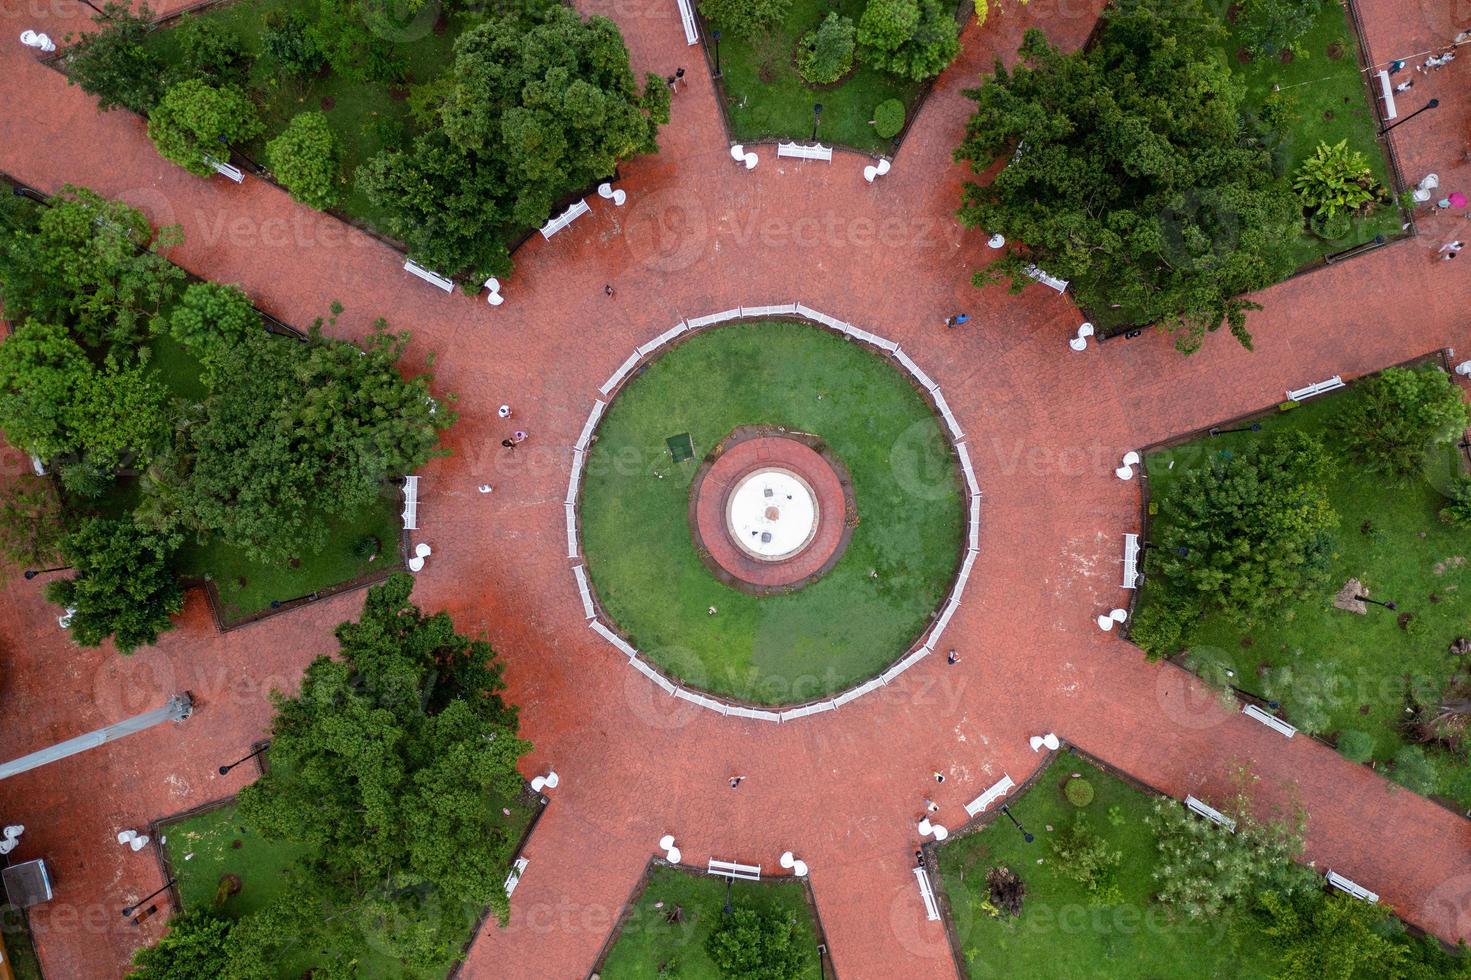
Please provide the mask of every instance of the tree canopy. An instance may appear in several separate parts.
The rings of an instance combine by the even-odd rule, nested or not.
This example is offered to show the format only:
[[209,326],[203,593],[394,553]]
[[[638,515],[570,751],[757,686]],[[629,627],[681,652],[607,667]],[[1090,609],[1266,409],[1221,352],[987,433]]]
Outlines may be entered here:
[[722,976],[744,980],[791,980],[801,973],[805,965],[795,917],[774,910],[742,908],[723,916],[706,939],[706,950]]
[[1355,458],[1371,470],[1400,482],[1422,471],[1427,452],[1456,438],[1468,426],[1468,413],[1461,390],[1444,371],[1431,369],[1389,368],[1359,385],[1338,425]]
[[1325,569],[1331,531],[1338,521],[1324,486],[1332,464],[1320,441],[1304,433],[1291,432],[1266,439],[1239,452],[1227,450],[1213,455],[1206,464],[1187,472],[1170,496],[1156,543],[1149,556],[1149,571],[1163,575],[1177,599],[1197,609],[1218,609],[1238,619],[1249,620],[1317,584]]
[[70,84],[76,84],[95,97],[103,110],[121,106],[145,114],[158,102],[166,82],[163,63],[142,41],[153,28],[154,12],[143,2],[135,13],[128,2],[106,2],[101,12],[92,17],[97,29],[83,34],[67,47],[62,56]]
[[1243,89],[1213,46],[1219,26],[1197,0],[1143,0],[1109,9],[1097,41],[1085,51],[1063,54],[1034,29],[1025,35],[1020,64],[1010,70],[998,63],[994,75],[968,94],[978,104],[956,156],[981,174],[999,158],[1011,158],[990,183],[967,183],[960,212],[961,223],[1025,243],[1027,251],[1007,257],[975,275],[978,286],[1009,277],[1015,290],[1031,282],[1022,269],[1030,262],[1070,282],[1083,308],[1125,307],[1142,323],[1157,323],[1175,333],[1177,346],[1190,352],[1223,323],[1249,348],[1246,313],[1255,306],[1241,296],[1279,280],[1294,268],[1286,246],[1301,225],[1300,204],[1278,179],[1273,159],[1274,130],[1243,112]]
[[612,175],[620,159],[656,150],[657,127],[668,120],[669,94],[663,80],[649,74],[640,93],[621,36],[613,22],[597,15],[585,20],[571,8],[556,5],[525,18],[501,15],[467,31],[456,41],[454,63],[448,72],[415,100],[429,129],[406,150],[389,150],[358,170],[359,186],[386,216],[388,230],[405,241],[417,259],[449,276],[467,271],[471,281],[510,272],[508,241],[513,229],[543,225],[555,205],[570,192]]
[[263,130],[258,111],[247,95],[234,84],[213,85],[201,78],[190,78],[171,86],[149,114],[147,132],[161,155],[200,177],[213,174],[212,162],[229,158],[229,144],[251,139]]
[[111,635],[118,650],[125,653],[157,641],[158,634],[172,628],[171,618],[183,609],[183,593],[170,563],[176,542],[141,528],[131,521],[89,518],[60,540],[61,557],[73,568],[72,576],[48,584],[47,599],[72,611],[70,630],[73,639],[82,646],[98,646]]
[[308,846],[311,856],[305,868],[326,897],[342,904],[387,903],[411,921],[452,934],[416,939],[414,946],[442,952],[443,940],[459,943],[464,937],[452,935],[459,916],[425,917],[429,905],[491,907],[503,916],[508,907],[503,885],[514,844],[501,817],[499,801],[514,796],[523,785],[515,763],[531,746],[517,737],[516,709],[503,701],[501,668],[488,644],[458,635],[447,613],[426,616],[408,601],[413,577],[400,573],[368,592],[361,619],[338,627],[339,658],[319,657],[308,666],[298,696],[276,696],[269,771],[239,795],[240,815],[266,836]]
[[33,226],[8,234],[0,248],[0,289],[7,318],[15,321],[27,316],[68,327],[82,345],[130,355],[138,343],[159,326],[156,320],[162,307],[176,294],[185,274],[158,253],[183,241],[177,225],[154,230],[142,212],[119,201],[107,200],[89,189],[67,185],[39,213]]
[[937,76],[959,53],[958,29],[953,10],[938,0],[869,0],[857,26],[857,40],[863,61],[903,78],[918,81]]

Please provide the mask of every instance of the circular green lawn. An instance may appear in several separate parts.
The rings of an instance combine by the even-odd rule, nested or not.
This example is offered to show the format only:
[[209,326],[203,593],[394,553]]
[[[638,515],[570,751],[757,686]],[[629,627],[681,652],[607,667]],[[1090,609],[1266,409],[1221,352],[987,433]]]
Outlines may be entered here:
[[[616,395],[588,457],[580,508],[584,560],[603,609],[634,646],[676,682],[712,693],[769,705],[794,703],[844,690],[882,671],[914,642],[946,595],[960,559],[964,522],[959,471],[936,414],[904,374],[869,348],[817,327],[779,321],[721,327],[691,336],[652,362]],[[689,488],[701,459],[732,431],[742,425],[780,426],[820,436],[850,471],[859,522],[840,561],[820,580],[792,593],[757,597],[720,584],[696,554],[688,521]],[[676,464],[665,441],[688,432],[695,458]]]

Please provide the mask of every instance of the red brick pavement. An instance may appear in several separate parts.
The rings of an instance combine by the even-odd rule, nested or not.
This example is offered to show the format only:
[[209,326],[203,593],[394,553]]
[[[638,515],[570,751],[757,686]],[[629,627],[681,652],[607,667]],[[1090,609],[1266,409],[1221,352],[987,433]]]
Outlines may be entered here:
[[[1446,938],[1471,937],[1471,824],[1302,738],[1289,741],[1231,714],[1091,621],[1119,602],[1120,534],[1137,529],[1138,487],[1111,473],[1124,450],[1280,400],[1283,390],[1336,373],[1351,377],[1444,345],[1465,347],[1468,276],[1433,257],[1439,242],[1466,234],[1459,214],[1427,219],[1419,237],[1266,291],[1253,354],[1221,336],[1185,361],[1157,334],[1072,354],[1064,344],[1081,319],[1068,301],[1038,287],[1015,297],[967,284],[987,250],[951,218],[964,173],[949,162],[969,105],[959,93],[1033,21],[1064,45],[1081,43],[1100,4],[1037,0],[966,31],[963,59],[942,77],[889,175],[867,187],[853,154],[825,163],[779,163],[767,148],[749,174],[731,164],[708,80],[693,69],[656,156],[626,166],[627,208],[600,201],[566,233],[525,247],[500,309],[463,296],[446,297],[401,273],[399,256],[251,179],[242,187],[198,180],[159,160],[131,115],[105,114],[11,40],[0,46],[0,168],[47,190],[71,180],[132,201],[189,235],[174,257],[197,274],[240,283],[273,314],[302,323],[338,297],[349,306],[337,330],[359,336],[378,314],[416,333],[411,362],[437,350],[437,389],[462,395],[450,456],[425,469],[420,536],[436,546],[416,596],[499,648],[534,751],[527,772],[552,764],[565,777],[532,841],[509,928],[485,930],[471,950],[468,977],[583,976],[660,834],[672,831],[692,864],[714,855],[770,865],[788,847],[807,861],[837,967],[844,977],[949,976],[953,970],[940,926],[925,922],[909,869],[924,795],[940,802],[939,820],[958,827],[964,803],[1006,771],[1019,781],[1038,764],[1025,737],[1048,729],[1171,793],[1223,791],[1238,764],[1251,764],[1262,804],[1301,803],[1310,813],[1309,858],[1375,888],[1405,918]],[[983,550],[949,636],[966,656],[956,667],[932,657],[894,684],[835,713],[782,726],[727,720],[660,694],[585,629],[564,552],[562,514],[570,451],[597,386],[632,350],[683,316],[795,298],[898,339],[941,384],[966,433],[985,494]],[[193,597],[177,631],[131,659],[69,647],[34,585],[13,581],[0,599],[5,747],[17,754],[144,709],[186,686],[201,696],[196,716],[0,784],[4,817],[31,827],[16,858],[46,856],[57,873],[57,899],[36,921],[49,976],[117,977],[133,947],[158,935],[163,925],[125,926],[116,909],[160,883],[152,858],[118,848],[114,831],[233,791],[248,775],[212,776],[269,724],[265,688],[291,685],[309,657],[332,648],[329,626],[358,608],[348,595],[219,637]],[[1394,132],[1411,182],[1433,168],[1446,190],[1467,189],[1467,55],[1414,89],[1445,104]],[[684,47],[672,1],[588,5],[621,23],[639,69],[698,68],[698,53]],[[1454,33],[1445,2],[1364,0],[1368,31],[1379,60],[1425,50]],[[69,0],[0,6],[5,32],[35,27],[59,35],[80,20]],[[498,403],[511,402],[532,439],[513,455],[499,451]],[[973,313],[966,329],[940,328],[956,309]],[[725,783],[733,769],[749,776],[737,791]]]

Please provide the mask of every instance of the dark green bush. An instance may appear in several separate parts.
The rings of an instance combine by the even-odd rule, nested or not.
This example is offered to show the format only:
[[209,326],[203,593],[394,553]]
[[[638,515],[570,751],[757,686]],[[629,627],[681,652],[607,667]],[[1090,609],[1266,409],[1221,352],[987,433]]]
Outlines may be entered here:
[[296,115],[281,134],[267,144],[267,154],[270,167],[278,180],[295,198],[314,208],[325,209],[335,205],[341,196],[341,152],[339,143],[325,114],[318,111],[308,111]]
[[1192,618],[1190,611],[1182,604],[1155,594],[1148,602],[1140,603],[1129,626],[1129,639],[1147,653],[1151,659],[1162,659],[1177,650],[1186,623]]
[[1447,524],[1464,525],[1471,524],[1471,477],[1461,475],[1452,486],[1447,495],[1447,503],[1439,512],[1440,519]]
[[261,36],[262,57],[268,61],[283,75],[299,79],[317,74],[325,66],[325,57],[304,18],[295,12],[266,27]]
[[890,99],[878,104],[874,111],[874,124],[877,135],[885,139],[891,139],[902,130],[905,120],[905,107],[898,99]]
[[248,57],[238,36],[222,27],[213,19],[193,14],[185,17],[174,29],[184,56],[183,77],[201,77],[218,83],[242,81]]

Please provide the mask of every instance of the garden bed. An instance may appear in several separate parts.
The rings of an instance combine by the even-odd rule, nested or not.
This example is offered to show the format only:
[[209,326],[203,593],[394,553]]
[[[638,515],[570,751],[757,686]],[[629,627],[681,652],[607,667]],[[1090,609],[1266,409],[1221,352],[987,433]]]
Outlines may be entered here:
[[[1295,173],[1320,144],[1347,141],[1347,149],[1364,153],[1375,179],[1395,193],[1399,190],[1387,142],[1379,137],[1380,120],[1365,81],[1359,60],[1361,47],[1345,6],[1337,2],[1325,3],[1312,28],[1300,40],[1302,56],[1247,54],[1239,25],[1226,23],[1227,33],[1216,49],[1246,90],[1245,108],[1258,116],[1269,103],[1278,103],[1285,111],[1285,137],[1274,155],[1282,185],[1289,190]],[[1320,267],[1332,257],[1373,243],[1378,236],[1387,241],[1404,237],[1405,213],[1397,203],[1376,205],[1367,214],[1351,219],[1348,233],[1331,241],[1311,233],[1305,220],[1289,247],[1298,275]],[[1087,315],[1103,333],[1113,335],[1142,325],[1130,309],[1124,307],[1088,310]]]
[[[961,974],[968,977],[1017,976],[1063,978],[1135,977],[1264,978],[1280,975],[1285,963],[1283,942],[1265,931],[1273,922],[1257,907],[1228,906],[1223,912],[1194,920],[1173,913],[1157,899],[1163,883],[1154,876],[1163,865],[1157,828],[1148,821],[1159,797],[1069,751],[1063,751],[1009,807],[1013,815],[1036,838],[1030,844],[1006,818],[995,812],[933,851],[940,873],[939,890],[949,913],[948,926]],[[1117,853],[1108,897],[1091,890],[1075,875],[1080,862],[1065,863],[1053,846],[1076,821],[1082,822],[1107,850]],[[1406,949],[1408,961],[1426,964],[1427,975],[1453,962],[1434,940],[1412,939],[1398,921],[1384,913],[1377,927]],[[1018,916],[996,909],[986,876],[999,866],[1019,875],[1025,889]],[[1287,871],[1312,903],[1315,872],[1292,865]],[[1091,802],[1079,808],[1065,795],[1064,786],[1083,781],[1092,789]],[[1355,901],[1332,893],[1322,901]]]
[[[1275,434],[1297,431],[1318,435],[1339,465],[1325,487],[1338,519],[1324,592],[1288,603],[1278,612],[1246,627],[1218,613],[1187,624],[1179,643],[1185,663],[1219,663],[1234,673],[1233,685],[1253,695],[1263,692],[1263,671],[1292,666],[1301,678],[1296,689],[1307,703],[1280,696],[1282,715],[1300,725],[1319,717],[1310,727],[1337,743],[1353,731],[1352,740],[1372,745],[1367,758],[1379,768],[1391,762],[1415,740],[1405,729],[1409,694],[1415,679],[1436,693],[1459,663],[1448,651],[1451,642],[1466,633],[1464,593],[1471,588],[1471,553],[1464,530],[1440,522],[1437,512],[1447,503],[1443,491],[1464,468],[1464,460],[1453,442],[1428,453],[1422,476],[1401,487],[1354,464],[1334,423],[1360,394],[1352,388],[1306,402],[1291,410],[1240,420],[1227,427],[1261,430],[1207,435],[1144,453],[1150,500],[1148,538],[1157,539],[1168,522],[1166,502],[1183,476],[1215,453],[1236,451]],[[1429,744],[1423,749],[1433,771],[1433,785],[1411,782],[1414,788],[1453,800],[1461,808],[1471,806],[1471,762]],[[1369,604],[1363,615],[1333,607],[1334,593],[1350,579],[1360,580],[1372,598],[1396,603],[1395,611]],[[1169,584],[1162,576],[1147,577],[1137,600],[1136,617],[1151,604],[1169,601]]]
[[[721,972],[706,949],[706,940],[720,921],[727,896],[727,881],[689,869],[659,864],[652,865],[616,928],[595,974],[606,980],[645,980],[656,977],[676,976],[688,980],[719,980],[732,974]],[[792,916],[796,922],[796,942],[803,952],[797,973],[781,974],[802,980],[819,980],[830,976],[827,957],[820,952],[821,930],[805,879],[787,878],[757,882],[737,881],[728,890],[733,910],[753,909]]]
[[[832,11],[858,22],[867,4],[865,0],[793,0],[787,15],[776,29],[755,39],[737,38],[727,29],[718,45],[720,74],[716,83],[732,142],[743,143],[779,140],[809,141],[813,134],[814,104],[823,105],[816,138],[823,144],[845,146],[868,154],[891,155],[897,147],[897,138],[879,136],[872,123],[876,106],[888,100],[897,100],[904,106],[906,124],[917,112],[932,83],[910,81],[866,65],[856,56],[853,70],[831,85],[811,85],[803,79],[794,63],[798,42]],[[705,44],[714,45],[708,35],[722,25],[704,19]]]
[[[268,840],[241,822],[233,798],[157,824],[154,828],[161,842],[165,868],[177,878],[175,892],[184,912],[210,908],[234,920],[261,910],[283,897],[289,884],[287,873],[298,860],[310,857],[309,850],[289,842]],[[376,978],[443,978],[452,973],[457,961],[448,959],[429,968],[414,969],[374,948],[346,950],[356,961],[358,976]],[[504,820],[517,851],[505,855],[508,869],[542,807],[528,792],[496,803],[511,812]],[[276,965],[281,980],[304,976],[318,963],[313,950],[301,948],[295,957]],[[457,916],[469,945],[485,910],[468,907],[444,910],[443,914]],[[240,880],[238,891],[221,890],[221,881],[231,874]]]

